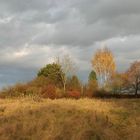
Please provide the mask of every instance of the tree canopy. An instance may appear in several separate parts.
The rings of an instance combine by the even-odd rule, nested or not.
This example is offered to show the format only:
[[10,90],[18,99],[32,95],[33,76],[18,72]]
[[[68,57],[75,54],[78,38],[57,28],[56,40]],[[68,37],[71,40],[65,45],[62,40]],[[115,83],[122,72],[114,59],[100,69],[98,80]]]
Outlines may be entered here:
[[101,49],[97,50],[97,51],[94,56],[92,60],[92,64],[93,68],[96,73],[99,80],[100,80],[100,84],[103,86],[107,84],[111,77],[114,72],[115,74],[116,66],[113,54],[112,53],[108,48],[105,48]]
[[136,96],[140,87],[140,61],[136,61],[134,62],[133,62],[127,72],[128,84],[132,85],[132,86],[135,90],[135,92]]
[[81,85],[80,81],[76,75],[72,75],[74,76],[68,77],[67,82],[67,89],[74,90],[81,90]]
[[44,67],[39,70],[38,75],[39,76],[44,76],[53,81],[55,85],[56,84],[62,84],[62,80],[61,76],[65,74],[63,72],[61,66],[61,65],[54,63],[50,64],[48,64]]
[[89,75],[88,80],[89,81],[97,80],[97,77],[95,71],[92,70]]

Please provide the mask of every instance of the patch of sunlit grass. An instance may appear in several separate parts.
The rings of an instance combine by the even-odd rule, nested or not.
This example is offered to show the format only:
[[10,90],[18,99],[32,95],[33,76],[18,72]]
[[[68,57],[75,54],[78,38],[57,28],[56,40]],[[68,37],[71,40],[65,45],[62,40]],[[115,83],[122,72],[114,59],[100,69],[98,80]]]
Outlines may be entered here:
[[93,139],[98,140],[125,140],[123,139],[132,140],[140,140],[140,135],[139,133],[140,129],[140,104],[139,99],[124,99],[120,100],[114,99],[110,99],[106,100],[102,99],[81,99],[77,100],[67,99],[58,99],[54,100],[46,99],[36,100],[32,98],[17,98],[15,99],[1,99],[0,102],[1,106],[0,107],[0,139],[5,140],[16,140],[23,139],[32,140],[30,139],[37,140],[68,140],[89,140]]

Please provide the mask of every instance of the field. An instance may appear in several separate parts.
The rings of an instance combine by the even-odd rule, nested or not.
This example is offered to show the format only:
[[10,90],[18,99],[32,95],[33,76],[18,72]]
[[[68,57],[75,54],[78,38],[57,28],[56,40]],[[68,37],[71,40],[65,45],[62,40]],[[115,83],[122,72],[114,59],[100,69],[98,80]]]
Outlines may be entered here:
[[37,100],[39,99],[25,98],[18,99],[0,99],[0,140],[140,140],[140,100],[138,99],[81,99],[77,100],[67,99],[59,99],[55,100],[45,99]]

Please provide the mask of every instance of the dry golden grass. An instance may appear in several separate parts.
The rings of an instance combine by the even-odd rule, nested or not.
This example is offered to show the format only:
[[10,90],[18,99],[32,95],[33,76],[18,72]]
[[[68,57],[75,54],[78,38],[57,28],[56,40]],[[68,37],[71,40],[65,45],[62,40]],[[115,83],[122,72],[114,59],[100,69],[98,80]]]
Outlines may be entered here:
[[18,99],[0,99],[0,140],[140,140],[140,103],[139,99],[123,99],[119,100],[115,99],[102,100],[96,99],[81,99],[77,100],[67,99],[60,99],[54,100],[44,99],[40,100],[29,98],[22,98]]

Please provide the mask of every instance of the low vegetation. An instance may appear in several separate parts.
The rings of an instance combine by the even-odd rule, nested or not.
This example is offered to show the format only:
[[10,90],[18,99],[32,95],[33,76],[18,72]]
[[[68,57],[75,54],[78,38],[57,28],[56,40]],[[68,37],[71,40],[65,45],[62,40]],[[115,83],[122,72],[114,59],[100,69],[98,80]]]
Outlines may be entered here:
[[0,100],[0,139],[3,140],[139,140],[140,138],[140,103],[138,99],[120,99],[122,100],[114,99],[107,99],[103,100],[95,99],[81,99],[77,100],[69,99],[59,99],[55,100],[45,99],[39,99],[28,97],[29,98],[10,99]]

